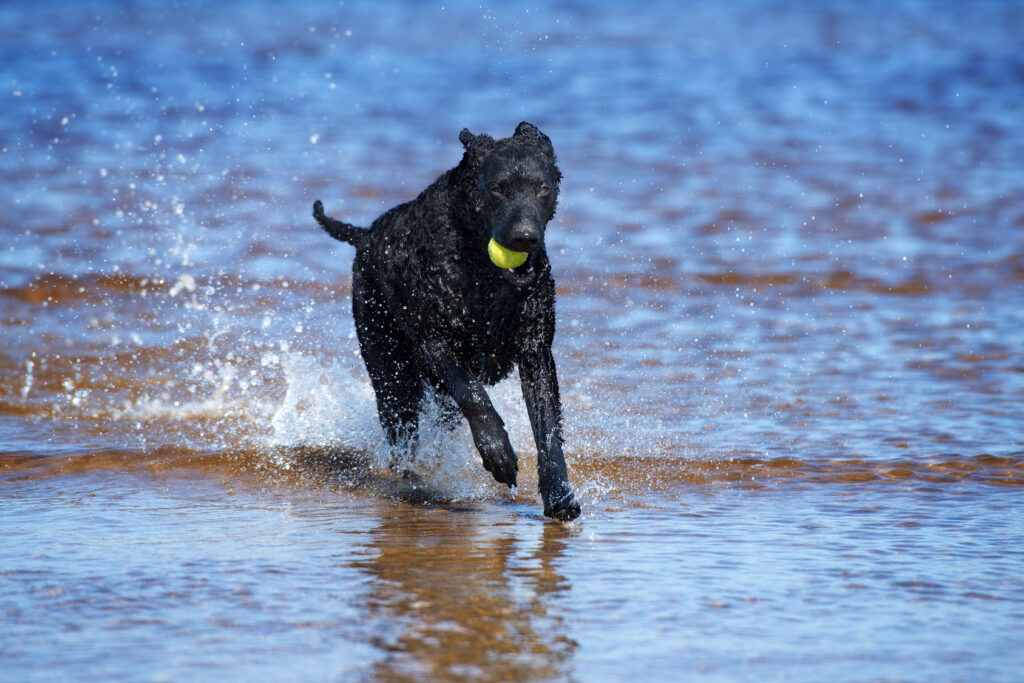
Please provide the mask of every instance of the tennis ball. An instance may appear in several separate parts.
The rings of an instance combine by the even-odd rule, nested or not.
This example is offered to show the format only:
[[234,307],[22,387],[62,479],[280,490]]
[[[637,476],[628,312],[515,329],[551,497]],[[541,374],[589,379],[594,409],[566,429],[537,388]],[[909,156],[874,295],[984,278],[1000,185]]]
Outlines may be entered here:
[[498,267],[511,270],[523,264],[527,260],[528,254],[524,252],[513,251],[501,245],[491,238],[488,244],[488,253],[492,262]]

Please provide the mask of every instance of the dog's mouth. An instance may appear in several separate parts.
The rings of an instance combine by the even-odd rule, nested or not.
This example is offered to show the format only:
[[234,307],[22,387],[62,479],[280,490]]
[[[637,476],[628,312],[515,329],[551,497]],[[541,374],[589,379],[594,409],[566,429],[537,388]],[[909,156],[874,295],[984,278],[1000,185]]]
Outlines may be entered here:
[[532,282],[535,277],[534,263],[538,252],[534,251],[529,254],[526,261],[518,267],[511,269],[502,269],[502,274],[509,282],[518,287],[522,287]]

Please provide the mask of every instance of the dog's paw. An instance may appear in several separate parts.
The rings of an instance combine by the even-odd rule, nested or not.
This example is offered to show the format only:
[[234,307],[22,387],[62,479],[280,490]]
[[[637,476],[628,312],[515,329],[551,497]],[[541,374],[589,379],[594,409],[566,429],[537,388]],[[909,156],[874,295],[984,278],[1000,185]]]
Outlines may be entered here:
[[518,462],[507,436],[502,428],[500,435],[479,438],[475,438],[476,445],[482,459],[484,468],[491,473],[497,482],[505,484],[511,488],[517,485]]
[[557,497],[542,496],[544,500],[544,515],[563,522],[568,522],[577,518],[581,513],[581,506],[576,500],[573,491],[566,485]]

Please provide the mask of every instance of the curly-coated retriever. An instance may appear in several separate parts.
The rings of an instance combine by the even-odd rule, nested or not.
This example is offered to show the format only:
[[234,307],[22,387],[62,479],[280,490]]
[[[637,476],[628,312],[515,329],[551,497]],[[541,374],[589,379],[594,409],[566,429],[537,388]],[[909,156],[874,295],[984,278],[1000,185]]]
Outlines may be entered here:
[[[319,200],[313,206],[313,216],[330,235],[357,247],[353,268],[353,309],[362,355],[374,387],[380,420],[392,445],[415,440],[420,406],[428,385],[441,397],[448,397],[467,420],[484,466],[497,481],[515,487],[519,464],[501,420],[483,387],[505,379],[516,365],[538,452],[539,484],[545,515],[568,522],[581,513],[568,479],[562,447],[561,406],[551,345],[555,329],[555,288],[544,244],[545,229],[555,212],[561,176],[550,139],[530,123],[521,122],[512,137],[498,140],[463,129],[458,138],[466,149],[462,160],[413,200],[388,210],[367,230],[327,217]],[[494,240],[500,253],[518,255],[519,259],[488,258]]]

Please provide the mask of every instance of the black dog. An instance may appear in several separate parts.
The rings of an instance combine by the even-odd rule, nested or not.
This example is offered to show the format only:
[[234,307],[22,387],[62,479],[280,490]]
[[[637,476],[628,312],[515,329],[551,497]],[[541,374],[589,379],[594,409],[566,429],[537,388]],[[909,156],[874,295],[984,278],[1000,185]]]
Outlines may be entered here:
[[[534,126],[523,121],[512,137],[498,140],[464,130],[458,136],[466,151],[461,161],[417,197],[382,214],[368,231],[325,216],[320,200],[313,205],[314,218],[333,237],[356,246],[353,274],[353,309],[361,351],[375,391],[379,417],[391,445],[415,440],[421,403],[428,384],[466,418],[485,468],[500,482],[515,487],[518,464],[503,424],[483,388],[507,377],[516,365],[538,451],[539,486],[546,515],[566,522],[581,513],[568,479],[562,447],[561,406],[551,346],[555,328],[555,287],[543,241],[545,228],[554,215],[561,176],[550,140]],[[505,248],[527,254],[525,262],[513,269],[496,266],[487,255],[491,238]]]

